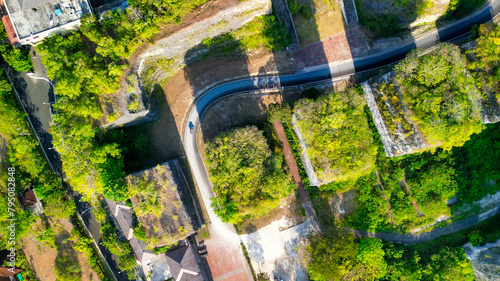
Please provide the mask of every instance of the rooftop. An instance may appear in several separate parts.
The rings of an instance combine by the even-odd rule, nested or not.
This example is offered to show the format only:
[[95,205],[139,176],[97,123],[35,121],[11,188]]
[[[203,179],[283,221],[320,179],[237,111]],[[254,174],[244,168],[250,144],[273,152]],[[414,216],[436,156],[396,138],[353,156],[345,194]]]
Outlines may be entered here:
[[[131,201],[141,226],[145,229],[149,245],[151,248],[174,244],[178,241],[185,238],[200,228],[201,224],[197,215],[196,207],[193,205],[195,198],[191,197],[189,184],[183,175],[182,169],[176,160],[172,160],[149,169],[132,174],[127,177],[127,181],[131,189],[136,190],[137,196],[132,196]],[[156,214],[151,212],[152,205]]]
[[12,22],[15,27],[19,38],[24,38],[55,27],[78,20],[86,13],[90,13],[90,8],[85,0],[4,0],[9,12]]
[[183,246],[171,251],[166,252],[168,266],[170,267],[170,272],[176,281],[202,281],[203,279],[201,275],[193,252],[190,246]]

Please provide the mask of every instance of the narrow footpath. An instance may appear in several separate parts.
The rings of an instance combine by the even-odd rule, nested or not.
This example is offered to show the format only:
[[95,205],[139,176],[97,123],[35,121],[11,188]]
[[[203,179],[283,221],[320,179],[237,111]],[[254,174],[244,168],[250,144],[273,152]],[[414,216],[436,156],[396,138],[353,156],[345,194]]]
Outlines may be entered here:
[[500,213],[500,206],[477,215],[472,216],[463,220],[456,222],[444,227],[438,228],[428,232],[414,235],[410,234],[384,233],[376,233],[358,230],[350,229],[347,231],[358,237],[367,237],[378,238],[382,240],[407,244],[415,244],[427,242],[438,238],[445,235],[464,230],[471,227],[480,222],[490,218]]

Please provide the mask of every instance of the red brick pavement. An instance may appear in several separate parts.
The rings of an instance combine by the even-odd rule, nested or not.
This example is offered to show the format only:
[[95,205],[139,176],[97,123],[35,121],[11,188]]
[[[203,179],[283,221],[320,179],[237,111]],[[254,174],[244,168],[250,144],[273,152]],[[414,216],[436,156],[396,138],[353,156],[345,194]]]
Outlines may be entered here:
[[317,42],[313,43],[298,50],[292,54],[292,60],[295,71],[298,71],[308,67],[316,66],[349,59],[365,55],[369,52],[370,48],[369,49],[367,38],[358,26],[349,29],[345,32],[339,33]]
[[303,185],[296,161],[286,136],[282,122],[280,120],[276,120],[272,123],[276,131],[278,138],[282,145],[284,154],[285,155],[285,159],[296,184],[299,195],[303,204],[309,202],[310,202],[310,198]]
[[249,266],[243,255],[240,243],[239,236],[235,234],[230,236],[221,236],[213,229],[211,229],[211,237],[204,242],[207,247],[207,253],[208,251],[207,261],[214,281],[252,281],[253,279]]

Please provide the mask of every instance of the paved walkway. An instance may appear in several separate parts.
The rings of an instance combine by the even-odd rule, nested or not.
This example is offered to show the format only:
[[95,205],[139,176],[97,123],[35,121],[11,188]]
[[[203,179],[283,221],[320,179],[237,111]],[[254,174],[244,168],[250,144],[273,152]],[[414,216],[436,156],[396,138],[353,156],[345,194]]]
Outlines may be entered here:
[[[214,281],[249,281],[253,280],[249,266],[243,255],[240,243],[240,239],[238,235],[233,235],[227,236],[217,232],[212,232],[210,238],[205,241],[208,253],[207,260]],[[215,230],[213,227],[211,230]]]
[[355,26],[343,32],[339,33],[317,42],[311,44],[297,51],[292,54],[292,63],[295,71],[300,71],[306,68],[330,63],[342,61],[365,55],[370,51],[367,39],[359,26]]
[[302,265],[304,258],[301,251],[307,243],[307,239],[310,234],[320,232],[320,228],[312,204],[309,202],[303,205],[306,215],[306,221],[300,225],[280,231],[280,220],[275,221],[268,225],[251,234],[241,235],[241,239],[247,248],[251,262],[256,274],[263,273],[268,273],[272,280],[295,281],[309,280],[307,271]]

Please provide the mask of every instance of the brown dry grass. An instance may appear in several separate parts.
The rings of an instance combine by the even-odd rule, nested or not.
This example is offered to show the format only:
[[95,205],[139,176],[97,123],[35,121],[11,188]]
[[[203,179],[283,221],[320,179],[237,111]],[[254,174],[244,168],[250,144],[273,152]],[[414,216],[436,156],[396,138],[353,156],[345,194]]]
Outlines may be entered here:
[[[158,211],[159,217],[149,211],[145,214],[136,213],[141,226],[145,228],[147,237],[149,241],[148,245],[151,249],[165,245],[171,245],[193,232],[193,228],[190,217],[187,213],[181,200],[175,183],[172,177],[172,173],[168,164],[164,163],[155,167],[139,173],[133,174],[127,178],[128,184],[139,188],[144,187],[140,184],[152,184],[156,190],[155,196],[159,196],[160,200],[160,205]],[[143,196],[133,196],[131,200],[135,210],[140,209],[142,203]],[[151,197],[151,194],[146,195]]]
[[[45,245],[41,245],[35,237],[37,228],[43,228],[42,222],[40,219],[32,228],[32,234],[23,238],[21,242],[24,252],[29,263],[38,280],[43,281],[53,281],[57,279],[54,271],[56,259],[58,255],[58,250]],[[71,240],[71,232],[74,227],[68,219],[61,219],[59,220],[51,220],[50,225],[56,228],[56,243],[61,245],[59,250],[72,253],[72,256],[77,259],[81,267],[82,281],[93,281],[100,280],[97,274],[90,266],[85,255],[73,249],[76,241]]]
[[305,46],[333,35],[344,31],[345,29],[343,17],[340,7],[337,1],[333,0],[328,1],[324,0],[298,0],[297,2],[304,5],[313,11],[315,11],[311,18],[309,19],[298,13],[293,16],[294,21],[301,45]]

